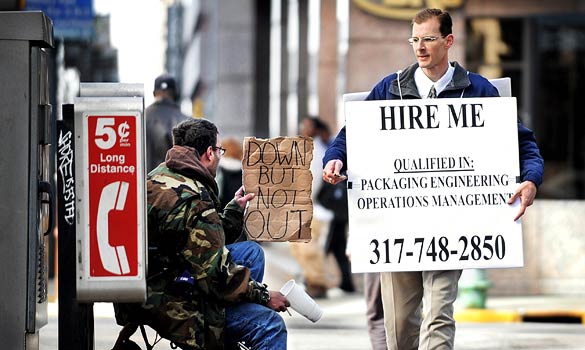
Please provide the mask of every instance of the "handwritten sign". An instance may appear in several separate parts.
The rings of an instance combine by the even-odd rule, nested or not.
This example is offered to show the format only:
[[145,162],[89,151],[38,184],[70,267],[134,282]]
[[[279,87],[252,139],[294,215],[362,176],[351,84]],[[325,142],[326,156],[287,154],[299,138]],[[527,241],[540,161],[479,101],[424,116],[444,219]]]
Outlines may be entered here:
[[353,272],[442,270],[446,269],[516,267],[523,265],[523,255],[521,223],[513,221],[519,207],[506,204],[518,186],[519,168],[518,142],[515,98],[467,98],[463,99],[438,99],[346,102],[349,230]]
[[300,137],[281,137],[269,139],[258,139],[250,136],[244,139],[243,180],[245,191],[255,193],[254,199],[250,202],[244,217],[244,228],[249,239],[257,241],[310,241],[311,237],[310,227],[313,208],[311,197],[312,176],[310,166],[313,155],[313,143],[312,138]]

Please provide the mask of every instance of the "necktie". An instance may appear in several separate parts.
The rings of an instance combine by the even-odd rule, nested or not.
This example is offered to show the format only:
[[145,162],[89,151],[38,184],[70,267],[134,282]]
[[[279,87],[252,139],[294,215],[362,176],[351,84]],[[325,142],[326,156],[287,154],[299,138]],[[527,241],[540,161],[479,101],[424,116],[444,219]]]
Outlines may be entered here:
[[428,95],[427,98],[437,98],[436,90],[434,86],[435,85],[433,85],[430,90]]

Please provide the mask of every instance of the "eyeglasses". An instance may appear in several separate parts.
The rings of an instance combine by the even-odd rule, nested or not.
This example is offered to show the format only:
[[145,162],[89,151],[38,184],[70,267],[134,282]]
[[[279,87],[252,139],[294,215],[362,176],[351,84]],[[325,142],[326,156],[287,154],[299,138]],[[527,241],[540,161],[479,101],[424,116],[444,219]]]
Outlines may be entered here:
[[429,44],[434,42],[441,37],[443,37],[444,36],[437,37],[439,36],[425,36],[421,37],[412,37],[408,38],[408,41],[410,45],[412,45],[417,44],[421,42],[425,44]]
[[212,146],[213,151],[220,150],[220,155],[223,156],[225,154],[226,150],[226,149],[220,146]]

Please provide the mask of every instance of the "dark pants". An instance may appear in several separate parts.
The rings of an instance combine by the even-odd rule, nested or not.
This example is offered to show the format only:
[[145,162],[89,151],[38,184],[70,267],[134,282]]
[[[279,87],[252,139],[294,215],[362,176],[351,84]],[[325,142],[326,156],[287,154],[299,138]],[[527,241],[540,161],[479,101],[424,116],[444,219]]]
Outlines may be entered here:
[[347,242],[346,231],[348,222],[344,220],[337,220],[333,219],[330,224],[328,239],[326,246],[326,254],[332,253],[337,263],[341,273],[341,279],[340,288],[345,291],[351,292],[355,291],[351,273],[351,265],[346,253]]

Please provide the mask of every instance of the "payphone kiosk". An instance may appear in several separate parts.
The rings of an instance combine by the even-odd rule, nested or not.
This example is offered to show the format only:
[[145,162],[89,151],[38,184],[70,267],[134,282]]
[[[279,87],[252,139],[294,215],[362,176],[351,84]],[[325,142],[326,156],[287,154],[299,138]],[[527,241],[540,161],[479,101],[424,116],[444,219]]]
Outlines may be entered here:
[[53,233],[54,214],[53,198],[54,180],[54,169],[51,146],[54,135],[55,123],[49,100],[49,70],[50,55],[48,49],[53,46],[52,21],[41,12],[0,12],[0,164],[2,171],[0,186],[0,269],[0,330],[1,348],[15,350],[39,348],[39,329],[47,324],[48,278],[48,235]]
[[147,255],[145,209],[144,130],[143,114],[144,106],[143,84],[93,83],[81,83],[80,96],[74,99],[75,144],[76,212],[77,301],[109,301],[114,302],[131,301],[140,302],[146,299],[146,273]]

